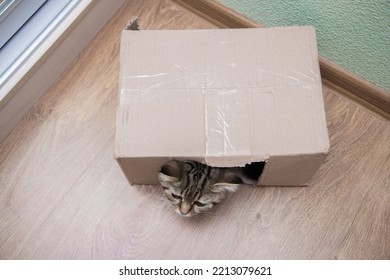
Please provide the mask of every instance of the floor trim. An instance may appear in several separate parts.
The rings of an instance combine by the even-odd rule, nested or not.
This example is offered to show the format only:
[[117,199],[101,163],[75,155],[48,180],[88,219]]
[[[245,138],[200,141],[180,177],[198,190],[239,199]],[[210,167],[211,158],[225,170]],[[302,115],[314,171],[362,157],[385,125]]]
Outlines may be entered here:
[[[357,75],[350,72],[325,58],[320,56],[319,61],[322,79],[324,83],[338,90],[341,94],[350,98],[359,104],[390,120],[390,93],[379,87],[371,83]],[[222,28],[250,28],[263,27],[262,25],[255,22],[213,0],[171,0],[201,17]]]

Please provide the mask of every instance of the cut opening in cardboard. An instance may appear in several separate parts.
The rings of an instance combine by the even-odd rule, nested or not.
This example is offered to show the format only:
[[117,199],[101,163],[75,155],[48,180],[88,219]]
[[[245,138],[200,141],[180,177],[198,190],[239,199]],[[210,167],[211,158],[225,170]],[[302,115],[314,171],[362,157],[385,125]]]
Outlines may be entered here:
[[[264,170],[266,163],[265,161],[261,161],[257,162],[252,162],[248,163],[243,166],[239,167],[217,167],[208,165],[208,166],[212,168],[221,169],[228,173],[240,178],[240,184],[259,185],[260,180]],[[171,176],[175,175],[181,177],[181,174],[180,176],[176,174],[178,171],[177,166],[173,167],[169,164],[164,164],[158,171],[166,175]],[[192,161],[192,159],[179,158],[181,159],[174,159],[173,161],[179,162]],[[201,165],[207,165],[204,162],[199,162]],[[156,174],[157,177],[157,171]]]
[[257,185],[265,167],[266,162],[262,161],[263,162],[252,162],[247,164],[243,167],[240,167],[241,170],[244,177],[249,179],[253,185],[254,184]]

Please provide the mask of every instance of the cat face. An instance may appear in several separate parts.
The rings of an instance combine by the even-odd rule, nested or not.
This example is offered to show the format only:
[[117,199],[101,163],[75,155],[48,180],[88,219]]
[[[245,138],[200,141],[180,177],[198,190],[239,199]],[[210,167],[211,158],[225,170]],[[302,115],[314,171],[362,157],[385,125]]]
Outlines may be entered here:
[[242,183],[241,179],[237,176],[228,172],[227,170],[219,168],[213,168],[195,161],[182,161],[172,160],[163,165],[159,174],[159,178],[164,194],[173,206],[176,213],[184,217],[191,217],[211,210],[216,205],[220,203],[225,197],[225,193],[229,191],[235,191],[240,183]]

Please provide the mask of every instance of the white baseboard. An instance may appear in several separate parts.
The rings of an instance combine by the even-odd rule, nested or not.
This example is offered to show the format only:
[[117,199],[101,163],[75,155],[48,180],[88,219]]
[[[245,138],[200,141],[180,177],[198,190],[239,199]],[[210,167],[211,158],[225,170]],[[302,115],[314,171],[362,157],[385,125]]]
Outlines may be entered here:
[[49,88],[88,44],[105,24],[124,3],[125,0],[106,1],[92,0],[82,0],[77,6],[56,28],[45,40],[40,49],[36,52],[23,63],[12,77],[0,90],[2,98],[0,101],[0,141],[1,143],[19,122],[31,109]]

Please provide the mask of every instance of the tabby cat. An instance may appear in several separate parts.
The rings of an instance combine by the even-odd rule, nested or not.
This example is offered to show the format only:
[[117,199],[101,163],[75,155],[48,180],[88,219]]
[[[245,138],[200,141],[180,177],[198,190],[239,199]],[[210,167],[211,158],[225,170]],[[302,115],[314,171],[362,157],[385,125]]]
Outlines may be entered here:
[[221,168],[211,167],[195,161],[186,160],[182,161],[172,160],[162,166],[159,175],[159,180],[166,198],[170,201],[173,206],[176,213],[184,217],[191,217],[208,211],[223,200],[227,192],[234,192],[240,184],[256,184],[264,166],[263,162],[256,163],[248,165],[244,168]]

